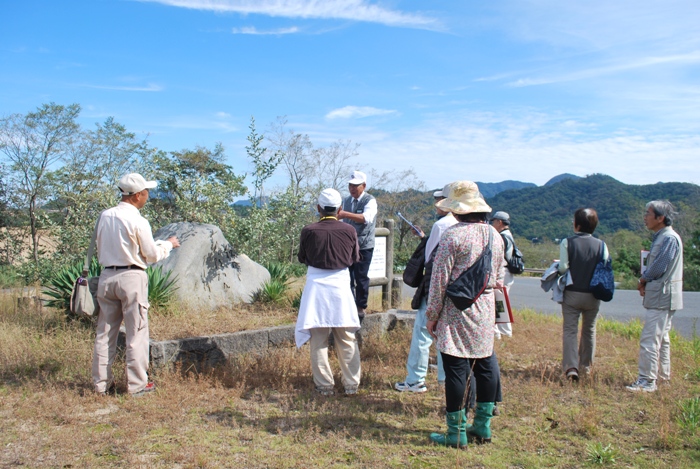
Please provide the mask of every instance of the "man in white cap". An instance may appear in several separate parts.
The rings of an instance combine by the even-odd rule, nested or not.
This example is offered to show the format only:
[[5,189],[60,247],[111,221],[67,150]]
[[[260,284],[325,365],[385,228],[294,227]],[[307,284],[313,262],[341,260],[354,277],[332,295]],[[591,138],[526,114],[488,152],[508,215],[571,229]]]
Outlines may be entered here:
[[[411,307],[417,310],[408,358],[406,365],[407,373],[405,381],[395,383],[394,387],[397,391],[406,392],[422,393],[428,391],[425,382],[428,369],[430,348],[433,340],[426,326],[427,320],[425,314],[430,285],[430,280],[435,249],[438,245],[442,234],[450,227],[458,223],[453,214],[436,207],[439,219],[433,225],[428,238],[424,245],[425,273],[420,285],[416,289]],[[438,383],[444,385],[445,377],[441,356],[438,351],[437,359]],[[449,196],[449,184],[442,189],[433,193],[435,204]]]
[[157,181],[146,181],[140,174],[130,173],[121,178],[118,186],[121,193],[121,202],[116,206],[102,212],[98,223],[96,240],[98,261],[104,267],[100,277],[97,297],[100,309],[98,317],[92,369],[92,374],[95,390],[99,394],[112,393],[115,389],[112,369],[120,326],[123,320],[126,331],[126,362],[128,391],[130,395],[138,397],[155,390],[155,383],[148,382],[149,344],[148,311],[148,280],[146,272],[147,265],[165,259],[172,249],[180,246],[177,237],[172,237],[165,241],[154,241],[149,222],[139,214],[139,210],[144,207],[149,197],[149,190],[157,186]]
[[365,315],[368,301],[369,289],[369,279],[368,274],[375,244],[375,234],[376,218],[378,209],[376,199],[365,191],[367,179],[365,173],[358,171],[353,171],[348,182],[348,187],[350,194],[343,202],[342,209],[338,213],[338,218],[351,225],[356,229],[360,251],[360,260],[352,265],[350,269],[350,282],[355,301],[358,315],[361,321]]
[[360,327],[354,299],[349,286],[350,276],[349,267],[359,260],[359,248],[355,229],[347,224],[337,221],[342,201],[340,194],[335,189],[325,189],[319,194],[317,207],[321,221],[303,227],[301,234],[298,261],[308,266],[306,282],[302,295],[295,332],[296,346],[300,347],[310,339],[312,373],[317,392],[325,396],[334,394],[334,378],[328,359],[329,332],[333,333],[345,394],[349,395],[356,394],[360,381],[360,355],[355,333]]

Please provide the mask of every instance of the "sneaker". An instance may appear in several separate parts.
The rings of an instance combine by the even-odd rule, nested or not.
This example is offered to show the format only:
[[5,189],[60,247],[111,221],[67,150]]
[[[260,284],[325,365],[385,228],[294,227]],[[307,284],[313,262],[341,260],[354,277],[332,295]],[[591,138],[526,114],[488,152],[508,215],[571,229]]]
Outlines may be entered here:
[[424,382],[414,383],[413,384],[405,382],[396,382],[394,388],[398,391],[402,392],[406,392],[423,393],[427,391],[427,388]]
[[335,394],[335,390],[331,387],[328,388],[324,387],[316,387],[316,392],[323,396],[327,397],[332,396]]
[[356,395],[358,391],[358,388],[356,387],[345,387],[344,391],[346,396]]
[[155,383],[149,381],[143,390],[131,394],[131,397],[141,397],[149,393],[151,393],[155,391],[156,387]]
[[626,386],[626,389],[631,392],[640,392],[638,391],[647,392],[654,392],[658,389],[654,380],[650,380],[639,377],[635,382],[630,385]]
[[566,378],[573,382],[578,382],[579,380],[578,370],[575,368],[571,368],[566,371]]
[[117,394],[116,391],[116,386],[114,382],[113,382],[107,387],[106,391],[102,392],[98,392],[97,394],[101,396],[105,396],[109,395],[113,396]]

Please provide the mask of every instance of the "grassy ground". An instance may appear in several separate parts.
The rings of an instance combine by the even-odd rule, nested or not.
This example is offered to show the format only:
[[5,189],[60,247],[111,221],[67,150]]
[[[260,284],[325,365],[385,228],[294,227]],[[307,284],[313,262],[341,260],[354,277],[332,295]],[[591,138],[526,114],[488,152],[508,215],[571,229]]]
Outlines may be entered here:
[[[392,383],[403,379],[411,331],[397,330],[362,344],[362,388],[356,397],[320,397],[313,392],[308,350],[283,349],[261,358],[245,357],[223,367],[201,374],[181,369],[153,374],[158,391],[142,399],[125,397],[124,362],[115,365],[119,395],[101,398],[92,393],[89,374],[93,336],[90,326],[65,322],[62,315],[27,304],[19,308],[15,297],[0,299],[0,467],[185,467],[501,467],[506,468],[607,466],[624,467],[698,467],[700,463],[700,411],[687,403],[699,396],[700,341],[673,340],[673,382],[651,395],[630,394],[623,387],[635,378],[639,323],[599,322],[596,370],[591,379],[575,385],[560,381],[561,322],[553,317],[518,310],[514,327],[515,337],[496,343],[503,374],[504,401],[501,416],[493,419],[494,440],[492,445],[470,446],[465,452],[428,445],[428,433],[444,430],[444,400],[433,373],[429,374],[429,393],[409,396],[392,390]],[[289,312],[260,311],[255,324],[285,320]],[[255,309],[239,309],[240,320],[230,326],[247,327]],[[153,316],[152,326],[155,335],[168,316]]]

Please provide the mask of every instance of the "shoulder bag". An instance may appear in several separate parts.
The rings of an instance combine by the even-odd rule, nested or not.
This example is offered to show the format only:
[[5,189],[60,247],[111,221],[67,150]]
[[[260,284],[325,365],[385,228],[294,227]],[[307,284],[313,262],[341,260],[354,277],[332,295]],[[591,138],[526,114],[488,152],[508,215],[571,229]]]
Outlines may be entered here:
[[76,279],[71,293],[70,304],[70,311],[78,316],[87,318],[95,316],[99,313],[99,305],[97,301],[97,290],[99,281],[99,277],[88,278],[90,263],[92,259],[96,243],[97,228],[101,217],[101,214],[96,224],[86,257],[82,274]]
[[610,255],[606,261],[603,257],[605,249],[605,244],[601,240],[601,248],[600,257],[597,263],[589,286],[589,290],[595,298],[605,302],[611,301],[613,297],[615,287],[614,282],[614,273],[612,267],[612,261]]
[[492,231],[489,226],[489,240],[486,247],[478,259],[453,282],[449,284],[446,290],[446,296],[450,298],[458,309],[462,311],[472,306],[481,295],[486,288],[490,279],[492,267]]

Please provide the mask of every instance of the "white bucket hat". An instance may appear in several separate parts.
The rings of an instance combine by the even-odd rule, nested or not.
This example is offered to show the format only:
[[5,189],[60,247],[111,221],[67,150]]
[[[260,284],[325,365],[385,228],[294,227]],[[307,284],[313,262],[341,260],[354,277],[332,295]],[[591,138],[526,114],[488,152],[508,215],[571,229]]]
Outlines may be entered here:
[[450,184],[448,190],[449,192],[447,198],[439,201],[434,205],[439,209],[462,215],[472,213],[489,213],[493,210],[485,201],[478,188],[477,184],[471,181],[458,181]]

